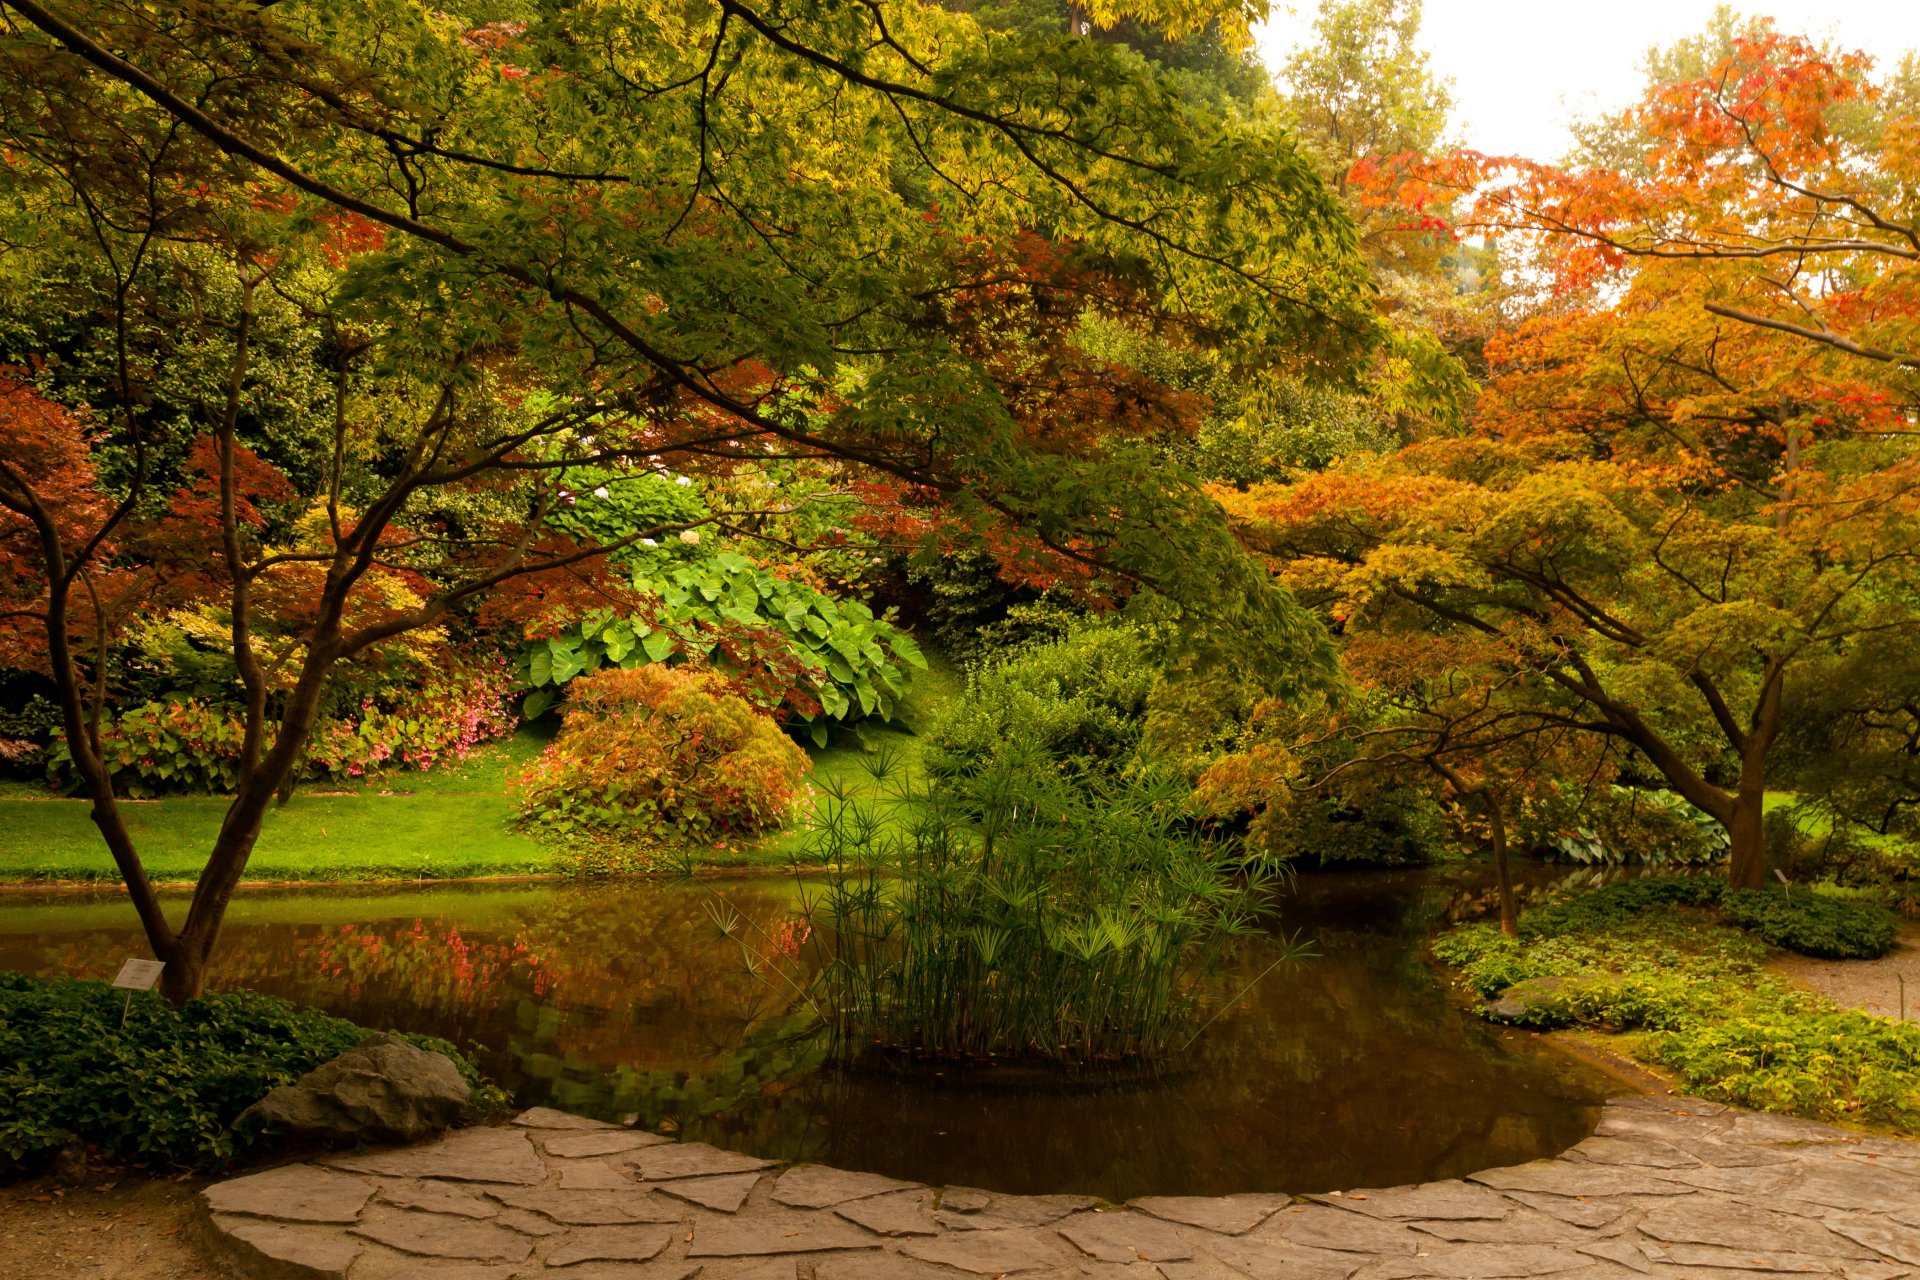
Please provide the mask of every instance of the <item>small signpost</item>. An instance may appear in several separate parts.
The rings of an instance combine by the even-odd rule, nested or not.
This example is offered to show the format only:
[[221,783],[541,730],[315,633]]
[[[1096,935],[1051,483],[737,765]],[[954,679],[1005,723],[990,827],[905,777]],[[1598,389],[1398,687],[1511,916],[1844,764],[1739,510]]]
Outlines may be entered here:
[[125,989],[127,993],[120,1024],[123,1028],[130,1007],[132,992],[137,991],[150,991],[157,983],[166,965],[162,961],[130,958],[125,961],[110,986]]

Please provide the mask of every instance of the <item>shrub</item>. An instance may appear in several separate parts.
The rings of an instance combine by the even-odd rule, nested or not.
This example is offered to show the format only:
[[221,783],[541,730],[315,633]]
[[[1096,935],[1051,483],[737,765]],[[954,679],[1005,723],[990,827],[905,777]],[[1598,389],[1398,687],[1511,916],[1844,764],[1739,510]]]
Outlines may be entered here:
[[[227,1163],[260,1137],[250,1128],[235,1129],[232,1122],[249,1104],[358,1043],[370,1032],[364,1027],[275,999],[244,993],[207,996],[175,1008],[149,995],[135,995],[121,1025],[125,994],[102,983],[62,979],[43,981],[0,970],[0,1172],[21,1172],[76,1135],[116,1157],[155,1167],[214,1169]],[[476,1089],[475,1102],[484,1109],[506,1101],[451,1044],[429,1037],[406,1035],[417,1046],[449,1055]]]
[[[483,742],[511,733],[517,721],[510,708],[512,679],[501,666],[457,667],[432,678],[383,706],[369,697],[351,717],[324,719],[313,731],[301,769],[304,777],[337,779],[366,776],[400,768],[425,770],[444,760],[464,758]],[[245,727],[232,710],[191,699],[183,701],[151,702],[127,710],[102,729],[102,747],[117,787],[123,794],[139,799],[167,793],[221,794],[233,790]],[[67,789],[78,784],[64,739],[48,753],[48,781]]]
[[1085,623],[1057,641],[1028,646],[978,663],[969,676],[967,693],[929,724],[926,735],[928,767],[937,774],[959,774],[978,769],[1015,747],[1036,749],[1071,775],[1120,773],[1133,763],[1141,743],[1148,695],[1159,673],[1149,634],[1142,629],[1121,623]]
[[[1528,979],[1573,974],[1518,1020],[1534,1027],[1577,1025],[1630,1034],[1631,1053],[1674,1074],[1689,1095],[1822,1119],[1864,1119],[1912,1132],[1920,1128],[1920,1026],[1837,1008],[1831,1000],[1772,976],[1765,968],[1766,947],[1760,938],[1729,923],[1749,913],[1753,898],[1781,898],[1773,891],[1712,892],[1713,880],[1666,877],[1617,885],[1522,917],[1523,938],[1508,938],[1480,923],[1459,928],[1435,941],[1435,954],[1460,968],[1461,983],[1488,998]],[[1684,908],[1717,900],[1726,907],[1720,920]],[[1794,906],[1814,895],[1794,891]]]
[[1844,900],[1805,890],[1794,892],[1771,888],[1727,892],[1722,903],[1730,921],[1753,931],[1770,944],[1807,955],[1825,958],[1872,958],[1884,955],[1893,947],[1897,927],[1891,914],[1872,903]]
[[[530,642],[520,656],[521,678],[531,692],[524,707],[528,719],[544,714],[572,679],[607,668],[636,669],[653,664],[738,667],[736,687],[759,706],[806,730],[818,745],[825,745],[828,726],[871,716],[890,717],[907,686],[909,668],[925,669],[926,661],[912,637],[856,600],[838,600],[807,585],[776,576],[736,553],[726,552],[707,560],[660,570],[636,579],[635,587],[658,598],[658,610],[651,618],[622,618],[606,610],[594,613],[554,636]],[[759,651],[769,643],[781,650],[777,655]]]
[[[1718,862],[1726,857],[1729,836],[1719,823],[1675,793],[1614,785],[1593,791],[1583,788],[1563,791],[1528,815],[1522,834],[1560,860],[1580,863],[1672,865],[1691,866]],[[1578,808],[1568,809],[1577,798]]]
[[719,833],[757,831],[784,823],[796,799],[809,765],[808,757],[783,734],[775,722],[729,690],[728,682],[716,673],[651,665],[631,670],[610,669],[574,680],[569,687],[561,731],[551,745],[519,777],[524,819],[555,835],[625,832],[689,839]]
[[1706,906],[1719,902],[1725,891],[1724,881],[1708,876],[1661,876],[1624,881],[1525,913],[1519,924],[1524,937],[1537,938],[1602,930],[1625,925],[1655,908],[1678,906]]

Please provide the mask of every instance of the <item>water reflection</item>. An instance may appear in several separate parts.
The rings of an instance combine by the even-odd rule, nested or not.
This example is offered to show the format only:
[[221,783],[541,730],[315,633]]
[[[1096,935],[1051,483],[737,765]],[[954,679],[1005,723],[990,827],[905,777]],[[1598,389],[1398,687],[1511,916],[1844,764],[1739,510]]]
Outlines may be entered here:
[[[216,972],[222,985],[272,992],[371,1024],[431,1032],[467,1045],[523,1103],[546,1103],[605,1117],[677,1123],[687,1135],[773,1158],[818,1160],[915,1179],[1020,1192],[1076,1191],[1107,1196],[1313,1190],[1418,1181],[1536,1157],[1570,1146],[1589,1131],[1609,1082],[1577,1064],[1463,1018],[1422,956],[1426,930],[1460,903],[1462,890],[1435,876],[1304,876],[1284,905],[1284,926],[1317,940],[1319,958],[1279,969],[1224,1012],[1178,1074],[1061,1089],[1056,1082],[954,1073],[934,1079],[820,1070],[808,1016],[783,978],[805,955],[791,917],[795,886],[781,878],[671,885],[640,883],[439,886],[417,890],[286,890],[249,894],[236,902]],[[113,895],[49,894],[0,898],[0,967],[105,978],[140,946],[129,909]],[[1271,965],[1274,947],[1255,941],[1210,988],[1222,1003]],[[716,895],[749,922],[743,945],[723,938],[712,917]]]

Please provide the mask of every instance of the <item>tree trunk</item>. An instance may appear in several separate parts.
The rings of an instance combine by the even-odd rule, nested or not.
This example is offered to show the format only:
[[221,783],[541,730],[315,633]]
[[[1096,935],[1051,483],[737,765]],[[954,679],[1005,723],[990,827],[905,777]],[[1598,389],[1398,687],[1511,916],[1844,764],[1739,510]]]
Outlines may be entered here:
[[1749,771],[1743,771],[1739,789],[1735,795],[1732,820],[1728,827],[1730,863],[1728,877],[1729,888],[1762,888],[1766,882],[1767,861],[1764,831],[1764,792],[1763,777],[1749,781]]
[[1510,937],[1518,937],[1518,918],[1509,858],[1503,806],[1495,794],[1489,791],[1483,793],[1489,824],[1492,850],[1498,888],[1502,933]]
[[193,953],[196,949],[188,947],[176,947],[164,958],[166,967],[162,972],[159,989],[163,997],[174,1007],[204,994],[208,966],[203,958]]

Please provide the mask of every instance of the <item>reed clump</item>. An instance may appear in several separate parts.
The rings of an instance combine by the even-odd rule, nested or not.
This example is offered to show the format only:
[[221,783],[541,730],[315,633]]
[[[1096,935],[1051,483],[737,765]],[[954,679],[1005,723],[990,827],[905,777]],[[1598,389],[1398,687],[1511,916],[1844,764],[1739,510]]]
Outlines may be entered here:
[[843,786],[828,793],[816,809],[806,857],[827,867],[824,877],[804,882],[803,905],[815,967],[810,996],[843,1059],[879,1054],[946,1061],[1032,1061],[1077,1068],[1166,1059],[1191,1044],[1206,1015],[1202,981],[1235,937],[1258,930],[1282,868],[1195,832],[1178,782],[1149,776],[1070,777],[1038,751],[1014,752],[931,781],[890,782],[899,802],[883,807]]

